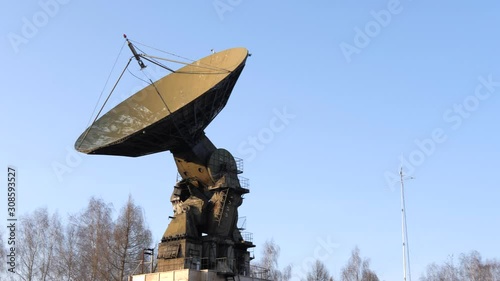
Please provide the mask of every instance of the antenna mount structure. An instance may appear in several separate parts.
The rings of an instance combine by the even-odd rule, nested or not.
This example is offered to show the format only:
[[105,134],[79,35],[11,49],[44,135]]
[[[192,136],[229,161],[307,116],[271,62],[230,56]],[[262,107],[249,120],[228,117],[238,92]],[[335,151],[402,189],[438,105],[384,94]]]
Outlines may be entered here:
[[[205,135],[204,130],[225,106],[248,57],[248,50],[244,48],[234,48],[215,53],[189,64],[149,85],[127,99],[93,122],[81,135],[74,144],[77,151],[88,154],[110,155],[136,157],[166,151],[171,151],[181,179],[175,184],[170,200],[173,208],[173,215],[159,245],[158,252],[158,272],[165,272],[180,269],[203,269],[214,270],[226,276],[249,275],[251,255],[248,249],[255,247],[253,243],[244,238],[238,228],[238,208],[242,203],[244,194],[249,193],[246,185],[240,182],[238,175],[242,172],[240,160],[233,157],[229,151],[215,146]],[[131,42],[127,39],[128,44],[141,69],[146,67],[140,58],[146,59],[146,55],[138,54]],[[231,128],[227,128],[227,132],[231,132]]]

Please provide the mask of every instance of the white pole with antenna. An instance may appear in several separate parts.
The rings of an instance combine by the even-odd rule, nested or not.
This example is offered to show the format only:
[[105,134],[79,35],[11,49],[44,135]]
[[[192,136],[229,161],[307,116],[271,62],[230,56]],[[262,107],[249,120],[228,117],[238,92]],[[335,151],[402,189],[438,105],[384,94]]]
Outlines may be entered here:
[[[400,172],[401,186],[401,206],[402,214],[401,212],[402,218],[402,238],[403,260],[403,281],[411,281],[411,274],[410,265],[409,252],[408,237],[407,232],[406,215],[405,208],[404,185],[404,177],[402,167],[401,168]],[[408,280],[407,277],[407,268],[408,270]],[[413,180],[413,177],[409,178]]]

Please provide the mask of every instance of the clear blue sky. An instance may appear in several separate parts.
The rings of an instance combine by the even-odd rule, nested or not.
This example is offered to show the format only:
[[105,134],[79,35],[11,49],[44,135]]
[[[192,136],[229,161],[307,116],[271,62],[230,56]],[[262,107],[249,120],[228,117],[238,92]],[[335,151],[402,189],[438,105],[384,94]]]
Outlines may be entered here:
[[[205,132],[213,142],[245,160],[245,177],[250,179],[250,192],[239,212],[247,218],[247,230],[253,232],[257,256],[264,241],[273,238],[282,248],[280,267],[292,263],[295,273],[301,274],[303,265],[313,258],[320,258],[336,277],[356,244],[382,280],[402,280],[401,226],[399,186],[390,181],[402,165],[408,175],[416,178],[406,182],[406,199],[413,279],[417,279],[428,263],[445,261],[449,255],[476,250],[486,258],[500,258],[500,190],[497,176],[499,167],[500,75],[499,3],[495,1],[352,1],[280,2],[249,0],[91,2],[71,0],[5,2],[0,10],[2,40],[0,44],[3,66],[0,82],[2,98],[0,152],[1,166],[14,165],[19,169],[19,213],[25,213],[44,206],[63,215],[82,210],[92,195],[113,203],[117,211],[130,195],[143,207],[156,240],[161,238],[172,212],[169,198],[176,179],[176,170],[170,152],[138,158],[88,156],[74,152],[73,143],[86,126],[123,41],[122,33],[137,41],[193,59],[208,55],[210,51],[242,46],[252,53],[226,107]],[[123,87],[111,97],[110,107],[144,85],[127,73]],[[129,54],[126,48],[118,63],[118,70],[124,65]],[[0,207],[0,218],[6,218],[6,207]],[[54,167],[67,167],[62,176]],[[5,203],[6,191],[0,197]]]

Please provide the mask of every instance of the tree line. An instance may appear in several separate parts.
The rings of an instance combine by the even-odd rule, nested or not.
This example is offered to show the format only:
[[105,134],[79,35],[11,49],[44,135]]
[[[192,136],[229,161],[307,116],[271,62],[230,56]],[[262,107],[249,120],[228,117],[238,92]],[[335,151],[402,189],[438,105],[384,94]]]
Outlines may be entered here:
[[[82,281],[123,281],[133,274],[140,274],[143,268],[140,263],[143,258],[143,250],[154,247],[151,232],[146,223],[142,208],[134,203],[131,196],[115,216],[113,206],[97,198],[91,198],[84,209],[63,219],[56,213],[50,214],[47,208],[39,208],[32,212],[21,217],[18,222],[16,232],[16,274],[7,272],[7,244],[3,239],[4,230],[0,229],[0,280],[47,281],[51,280]],[[433,263],[427,266],[426,270],[420,277],[420,281],[500,281],[500,262],[496,260],[483,260],[479,252],[473,251],[467,254],[461,254],[456,260],[452,255],[442,264]],[[300,276],[303,281],[379,281],[379,277],[370,267],[370,259],[361,257],[359,248],[355,247],[344,267],[342,267],[338,277],[334,277],[320,260],[315,261],[304,276]],[[294,276],[292,264],[280,269],[278,263],[281,248],[271,239],[265,242],[261,249],[260,261],[252,263],[258,268],[264,269],[265,274],[257,276],[276,281],[290,281]],[[145,273],[149,272],[149,266],[145,266]]]
[[492,260],[483,260],[479,252],[475,251],[472,251],[467,254],[461,253],[457,261],[452,255],[442,264],[433,263],[427,266],[426,272],[421,276],[420,281],[500,281],[500,261],[494,259]]
[[[479,252],[475,251],[465,254],[460,254],[457,261],[452,255],[442,264],[433,263],[427,266],[426,270],[419,278],[420,281],[500,281],[500,261],[495,259],[491,260],[483,260]],[[352,251],[349,259],[343,268],[342,266],[338,279],[334,278],[330,273],[323,262],[317,259],[305,275],[300,277],[301,281],[379,281],[379,277],[370,267],[370,259],[361,257],[359,248],[355,247]],[[272,240],[265,242],[262,249],[260,261],[256,265],[269,269],[268,275],[270,280],[283,281],[288,281],[292,279],[293,275],[293,269],[290,264],[282,269],[278,268],[278,260],[280,253],[280,247]]]
[[114,219],[112,205],[96,198],[90,198],[87,207],[77,214],[72,214],[63,220],[57,213],[49,214],[47,208],[39,208],[29,214],[23,216],[19,219],[16,240],[16,261],[15,274],[6,271],[5,248],[3,240],[0,248],[2,252],[0,268],[3,274],[0,280],[46,281],[50,280],[115,281],[123,281],[136,270],[142,257],[143,249],[152,247],[152,235],[145,222],[142,208],[136,205],[130,196],[128,200]]
[[[372,270],[370,268],[370,259],[361,257],[359,248],[355,247],[352,251],[349,259],[346,264],[341,270],[339,279],[336,279],[331,275],[326,266],[322,261],[316,260],[307,273],[303,276],[299,276],[302,280],[300,281],[333,281],[337,280],[346,281],[379,281],[377,274]],[[282,281],[289,281],[294,277],[292,264],[280,269],[278,263],[279,256],[281,251],[279,246],[272,240],[268,240],[264,244],[261,251],[261,258],[256,264],[257,266],[268,270],[267,276],[269,280]]]

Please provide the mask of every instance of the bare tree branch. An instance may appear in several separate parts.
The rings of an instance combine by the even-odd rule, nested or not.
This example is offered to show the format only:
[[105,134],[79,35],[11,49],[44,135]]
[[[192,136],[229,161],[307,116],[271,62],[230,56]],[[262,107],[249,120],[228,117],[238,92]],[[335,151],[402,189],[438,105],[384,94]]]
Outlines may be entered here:
[[348,261],[348,262],[341,272],[341,281],[379,281],[378,277],[369,267],[369,259],[362,259],[360,255],[360,249],[356,246],[352,251],[351,256]]
[[265,242],[262,248],[261,256],[261,260],[257,264],[257,265],[270,271],[267,277],[270,280],[283,281],[287,281],[291,279],[292,273],[292,267],[293,266],[289,265],[282,270],[279,270],[278,263],[280,252],[280,247],[275,243],[273,239],[272,239]]
[[311,270],[307,274],[307,281],[333,281],[333,279],[329,273],[325,265],[321,261],[317,260],[316,260]]

